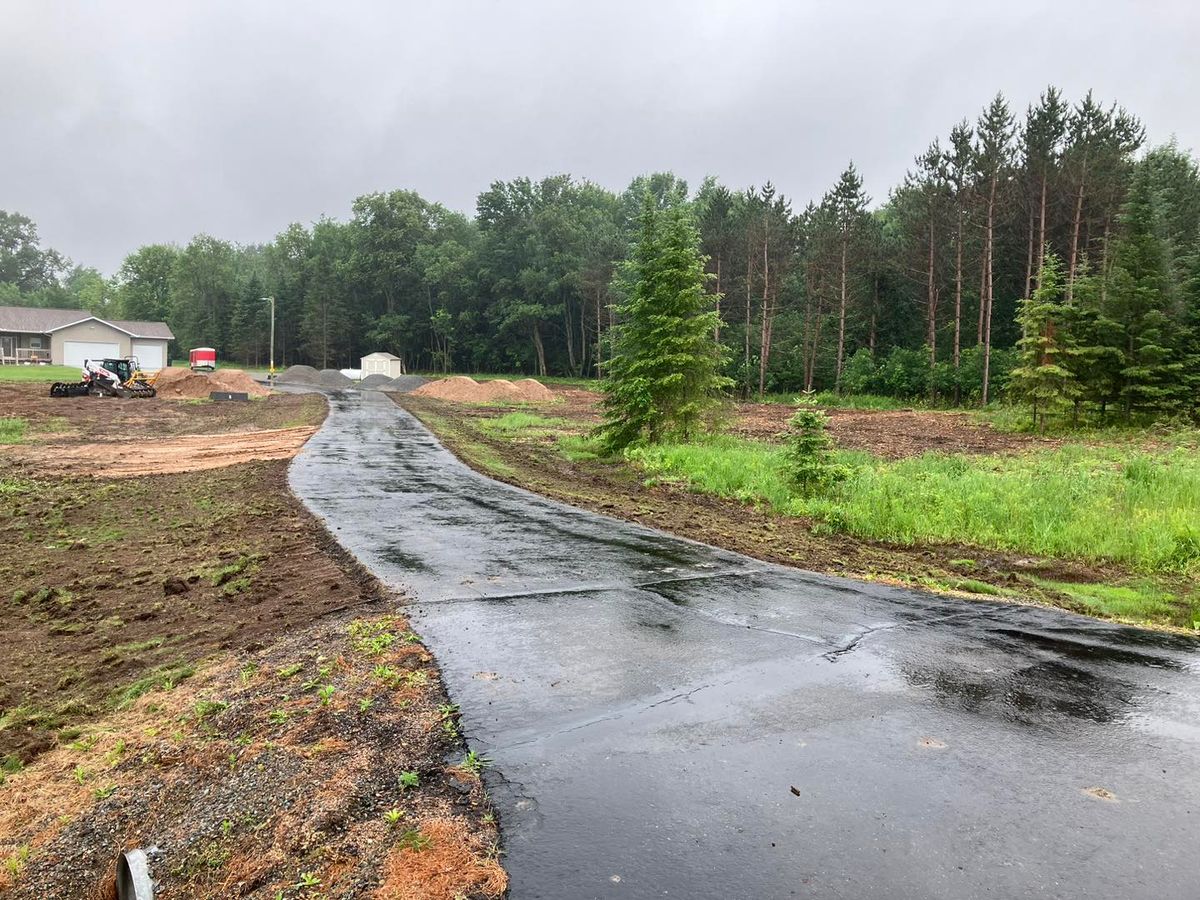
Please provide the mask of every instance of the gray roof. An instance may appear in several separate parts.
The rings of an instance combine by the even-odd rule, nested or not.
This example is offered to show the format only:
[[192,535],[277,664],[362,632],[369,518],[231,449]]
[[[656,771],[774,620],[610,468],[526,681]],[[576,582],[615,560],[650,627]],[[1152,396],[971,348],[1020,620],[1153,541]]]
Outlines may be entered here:
[[106,322],[122,330],[128,331],[133,337],[172,340],[174,336],[166,322],[135,321],[129,320],[111,320],[100,319],[100,321]]
[[175,337],[165,322],[155,322],[120,320],[107,320],[93,315],[85,310],[0,306],[0,331],[36,334],[47,334],[73,324],[94,319],[125,332],[136,338],[162,339],[171,340]]

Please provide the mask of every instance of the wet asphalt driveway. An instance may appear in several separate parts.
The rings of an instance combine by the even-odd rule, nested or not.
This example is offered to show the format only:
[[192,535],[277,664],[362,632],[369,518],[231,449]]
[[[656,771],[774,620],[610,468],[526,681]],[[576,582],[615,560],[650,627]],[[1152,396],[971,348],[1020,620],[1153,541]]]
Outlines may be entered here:
[[387,583],[410,590],[414,625],[435,652],[473,747],[492,758],[489,784],[501,811],[513,898],[1143,898],[1193,900],[1200,896],[1200,643],[1022,606],[962,601],[788,570],[554,503],[481,477],[455,460],[420,424],[379,392],[334,394],[331,416],[292,466],[292,487],[347,548]]

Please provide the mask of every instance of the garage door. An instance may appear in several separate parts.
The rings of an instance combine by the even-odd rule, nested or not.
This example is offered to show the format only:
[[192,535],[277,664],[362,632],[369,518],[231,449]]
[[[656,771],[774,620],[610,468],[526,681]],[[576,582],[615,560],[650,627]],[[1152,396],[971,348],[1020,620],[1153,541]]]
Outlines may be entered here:
[[120,346],[116,343],[69,341],[64,343],[64,354],[63,365],[81,367],[85,360],[92,359],[114,358],[120,356]]
[[165,343],[156,341],[150,342],[136,342],[132,343],[132,353],[138,360],[140,368],[147,371],[156,371],[164,367],[165,363],[164,355]]

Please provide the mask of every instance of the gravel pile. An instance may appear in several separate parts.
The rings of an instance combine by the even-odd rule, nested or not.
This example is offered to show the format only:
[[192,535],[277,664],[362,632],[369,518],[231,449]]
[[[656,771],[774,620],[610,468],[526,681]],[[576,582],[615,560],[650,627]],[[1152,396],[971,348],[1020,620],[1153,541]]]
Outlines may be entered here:
[[370,375],[358,382],[358,387],[362,389],[378,389],[390,383],[392,379],[388,376],[380,373]]
[[284,383],[307,384],[313,385],[320,383],[320,372],[312,366],[302,365],[293,365],[277,376],[278,381]]
[[426,384],[428,380],[418,375],[402,375],[388,381],[385,385],[379,389],[391,392],[407,393],[415,390]]
[[315,383],[321,386],[331,388],[339,388],[352,387],[355,383],[339,371],[335,369],[324,369],[319,372]]

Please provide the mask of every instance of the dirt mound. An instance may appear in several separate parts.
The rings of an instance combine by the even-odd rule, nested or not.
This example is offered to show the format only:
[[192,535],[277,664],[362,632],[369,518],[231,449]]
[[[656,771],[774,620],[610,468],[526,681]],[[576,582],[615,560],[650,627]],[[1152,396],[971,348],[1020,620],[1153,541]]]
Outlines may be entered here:
[[431,382],[412,391],[414,395],[459,402],[489,402],[508,399],[513,402],[533,402],[551,399],[552,394],[545,386],[532,379],[525,379],[516,383],[503,379],[480,382],[465,376],[456,376]]
[[553,394],[545,385],[533,379],[529,378],[515,382],[515,386],[524,398],[531,401],[545,401],[553,399]]
[[354,382],[340,371],[335,369],[324,369],[319,372],[316,383],[322,386],[332,388],[343,388],[353,386]]
[[429,380],[419,375],[402,375],[390,380],[386,385],[381,387],[381,390],[393,392],[406,393],[413,391],[427,384]]
[[358,387],[362,389],[378,389],[390,383],[391,379],[386,374],[376,373],[370,375],[358,382]]
[[278,376],[277,380],[284,383],[315,384],[319,381],[320,372],[312,366],[302,365],[294,365],[289,367]]
[[219,369],[210,373],[198,373],[182,367],[172,367],[161,370],[155,383],[159,396],[168,399],[207,399],[212,391],[244,392],[253,397],[267,396],[270,392],[266,387],[254,381],[243,370],[231,369]]

